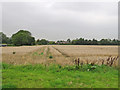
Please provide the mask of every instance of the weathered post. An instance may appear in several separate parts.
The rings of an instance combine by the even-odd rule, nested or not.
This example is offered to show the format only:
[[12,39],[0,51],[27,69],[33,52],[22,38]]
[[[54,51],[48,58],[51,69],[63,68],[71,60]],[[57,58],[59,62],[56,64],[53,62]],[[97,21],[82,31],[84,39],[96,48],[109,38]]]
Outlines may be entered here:
[[104,60],[102,60],[102,66],[104,64]]
[[75,63],[77,66],[77,60],[75,58]]
[[109,65],[111,56],[109,56],[107,60],[107,65]]
[[112,66],[114,62],[115,58],[115,57],[111,59],[110,67],[111,66]]
[[79,58],[78,57],[78,67],[80,62]]

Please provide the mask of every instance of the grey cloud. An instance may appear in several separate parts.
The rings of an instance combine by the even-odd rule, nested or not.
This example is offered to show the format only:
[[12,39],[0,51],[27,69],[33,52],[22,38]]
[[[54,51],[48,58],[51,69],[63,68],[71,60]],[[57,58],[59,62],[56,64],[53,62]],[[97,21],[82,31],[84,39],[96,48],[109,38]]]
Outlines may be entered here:
[[103,38],[117,38],[118,34],[117,25],[117,3],[103,3],[89,2],[91,3],[75,2],[72,3],[68,2],[57,3],[51,2],[53,3],[3,3],[3,32],[5,32],[9,36],[16,32],[20,29],[27,29],[31,31],[34,37],[35,36],[37,38],[45,38],[51,40],[55,40],[71,38],[72,39],[82,37],[90,39],[94,38],[98,39]]

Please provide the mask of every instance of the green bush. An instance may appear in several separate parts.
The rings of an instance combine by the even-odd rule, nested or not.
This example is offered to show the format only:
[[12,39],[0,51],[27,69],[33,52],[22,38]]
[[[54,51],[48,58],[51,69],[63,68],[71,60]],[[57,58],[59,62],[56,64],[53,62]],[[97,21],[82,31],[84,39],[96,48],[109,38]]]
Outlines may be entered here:
[[14,65],[2,63],[2,69],[8,69],[12,67]]
[[52,57],[54,56],[49,56],[50,59],[54,58]]
[[15,46],[12,44],[7,44],[7,46]]

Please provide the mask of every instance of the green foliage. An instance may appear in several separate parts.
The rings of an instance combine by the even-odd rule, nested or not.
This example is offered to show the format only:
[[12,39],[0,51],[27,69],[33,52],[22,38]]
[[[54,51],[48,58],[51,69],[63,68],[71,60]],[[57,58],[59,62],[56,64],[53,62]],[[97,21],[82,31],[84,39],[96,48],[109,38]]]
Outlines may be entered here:
[[7,44],[7,46],[15,46],[12,44]]
[[16,33],[12,35],[12,42],[13,44],[18,46],[25,45],[34,45],[35,43],[35,38],[31,36],[31,33],[29,31],[21,30]]
[[48,43],[48,41],[44,39],[39,40],[39,38],[36,43],[39,45],[47,45]]
[[50,59],[54,58],[52,57],[54,56],[49,56]]
[[69,39],[67,39],[67,42],[71,43],[71,40]]
[[[85,65],[77,67],[75,66],[64,66],[53,64],[48,65],[50,66],[40,65],[42,64],[31,65],[12,65],[3,63],[2,66],[4,67],[2,71],[2,87],[5,88],[92,88],[90,87],[95,88],[117,88],[118,86],[118,71],[116,68],[112,67],[110,67],[103,65],[102,66],[94,65],[96,68],[93,69],[93,66],[89,65]],[[88,69],[92,69],[90,70],[88,72]]]
[[3,32],[0,32],[0,41],[3,41],[1,42],[0,43],[0,44],[3,43],[7,44],[11,44],[12,42],[11,43],[11,38],[7,37]]
[[0,32],[0,43],[9,44],[8,46],[15,45],[15,46],[18,45],[16,46],[27,45],[36,45],[34,44],[43,45],[57,45],[55,44],[64,45],[120,45],[120,40],[114,39],[113,40],[109,39],[102,39],[98,41],[99,40],[94,39],[90,40],[82,38],[77,39],[79,38],[73,40],[67,39],[67,41],[61,40],[56,42],[58,43],[55,43],[55,41],[49,41],[45,39],[43,39],[35,41],[35,38],[30,35],[32,34],[28,31],[24,30],[21,30],[16,33],[11,36],[13,37],[10,37],[10,38],[6,36],[3,32]]
[[55,45],[55,42],[53,41],[49,41],[48,44],[51,45]]
[[43,52],[41,52],[41,55],[43,55]]
[[9,69],[14,65],[9,64],[2,63],[2,69]]
[[40,55],[36,52],[35,52],[32,54],[37,56]]
[[75,45],[120,45],[120,41],[115,39],[111,40],[112,39],[102,39],[99,41],[95,39],[91,40],[87,40],[86,38],[86,40],[83,38],[78,39],[72,40],[72,44]]
[[85,39],[87,40],[83,39],[85,38],[81,38],[79,39],[74,40],[73,39],[72,44],[77,45],[97,45],[98,44],[96,39],[90,40]]

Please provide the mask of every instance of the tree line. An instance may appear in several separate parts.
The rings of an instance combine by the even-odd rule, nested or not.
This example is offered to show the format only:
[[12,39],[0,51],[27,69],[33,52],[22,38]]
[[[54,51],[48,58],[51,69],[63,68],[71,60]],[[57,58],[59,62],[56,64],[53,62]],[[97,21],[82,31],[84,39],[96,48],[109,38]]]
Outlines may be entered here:
[[82,38],[77,39],[79,38],[73,40],[67,39],[67,41],[61,40],[56,41],[58,42],[53,41],[49,41],[45,39],[39,39],[35,40],[35,37],[32,36],[31,32],[30,32],[26,30],[19,30],[18,32],[14,34],[10,37],[8,37],[2,32],[0,32],[0,40],[2,40],[1,44],[2,43],[5,44],[18,46],[27,45],[120,45],[120,41],[116,39],[104,39],[98,40],[94,39],[90,40]]

